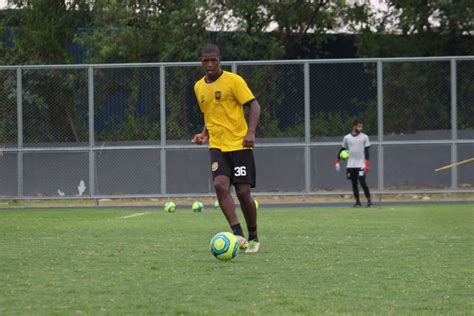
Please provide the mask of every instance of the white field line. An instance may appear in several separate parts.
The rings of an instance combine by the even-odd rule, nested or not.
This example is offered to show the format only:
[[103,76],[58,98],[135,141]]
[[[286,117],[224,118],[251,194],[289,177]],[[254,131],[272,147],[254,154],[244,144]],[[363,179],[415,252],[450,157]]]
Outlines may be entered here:
[[125,219],[141,216],[148,214],[150,212],[144,212],[142,213],[135,213],[130,215],[119,217],[119,219]]

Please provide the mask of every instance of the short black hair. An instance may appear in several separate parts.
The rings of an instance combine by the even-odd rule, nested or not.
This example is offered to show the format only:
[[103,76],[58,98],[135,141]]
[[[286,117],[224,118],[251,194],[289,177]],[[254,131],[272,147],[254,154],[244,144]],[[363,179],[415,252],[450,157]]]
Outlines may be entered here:
[[219,57],[220,55],[220,51],[217,45],[210,43],[204,46],[201,51],[201,55],[213,53],[216,53]]
[[360,120],[356,119],[357,120],[354,120],[352,125],[353,127],[359,125],[359,124],[363,124],[364,123]]

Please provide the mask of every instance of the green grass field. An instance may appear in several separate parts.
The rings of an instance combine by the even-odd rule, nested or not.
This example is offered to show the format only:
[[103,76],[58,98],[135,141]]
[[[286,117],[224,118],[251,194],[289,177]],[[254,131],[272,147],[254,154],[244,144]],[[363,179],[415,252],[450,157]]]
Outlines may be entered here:
[[[219,262],[209,252],[209,241],[216,232],[229,230],[220,211],[207,209],[201,214],[178,208],[175,214],[164,213],[161,209],[48,209],[0,211],[0,315],[26,314],[43,315],[101,314],[108,315],[168,314],[172,315],[205,314],[311,315],[320,314],[473,314],[474,283],[474,208],[472,204],[454,205],[417,205],[376,207],[371,209],[352,209],[347,207],[293,208],[260,208],[259,213],[259,227],[262,251],[255,255],[241,253],[230,262]],[[136,213],[147,213],[141,216],[121,218]]]

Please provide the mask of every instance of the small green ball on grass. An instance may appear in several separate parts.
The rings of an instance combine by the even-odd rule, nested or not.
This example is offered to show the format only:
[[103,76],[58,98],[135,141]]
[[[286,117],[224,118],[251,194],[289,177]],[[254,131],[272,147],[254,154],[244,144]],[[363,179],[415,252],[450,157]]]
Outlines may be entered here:
[[176,204],[174,202],[170,201],[169,201],[164,204],[164,208],[165,212],[172,213],[174,213],[176,209]]
[[192,211],[198,213],[202,212],[204,208],[204,204],[200,201],[197,201],[192,204]]

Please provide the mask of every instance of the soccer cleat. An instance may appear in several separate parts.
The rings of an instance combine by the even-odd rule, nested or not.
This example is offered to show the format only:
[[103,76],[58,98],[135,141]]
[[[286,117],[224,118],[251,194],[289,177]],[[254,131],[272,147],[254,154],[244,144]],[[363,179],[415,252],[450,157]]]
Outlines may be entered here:
[[248,245],[248,243],[246,239],[245,238],[245,237],[238,235],[235,236],[237,237],[239,244],[239,248],[242,250],[247,249]]
[[353,206],[354,208],[358,208],[361,207],[361,203],[360,202],[356,202]]
[[367,203],[367,207],[371,207],[373,205],[371,201],[368,201]]
[[245,249],[245,253],[255,253],[259,252],[260,244],[260,243],[254,240],[252,240],[248,242],[248,246],[246,250]]

